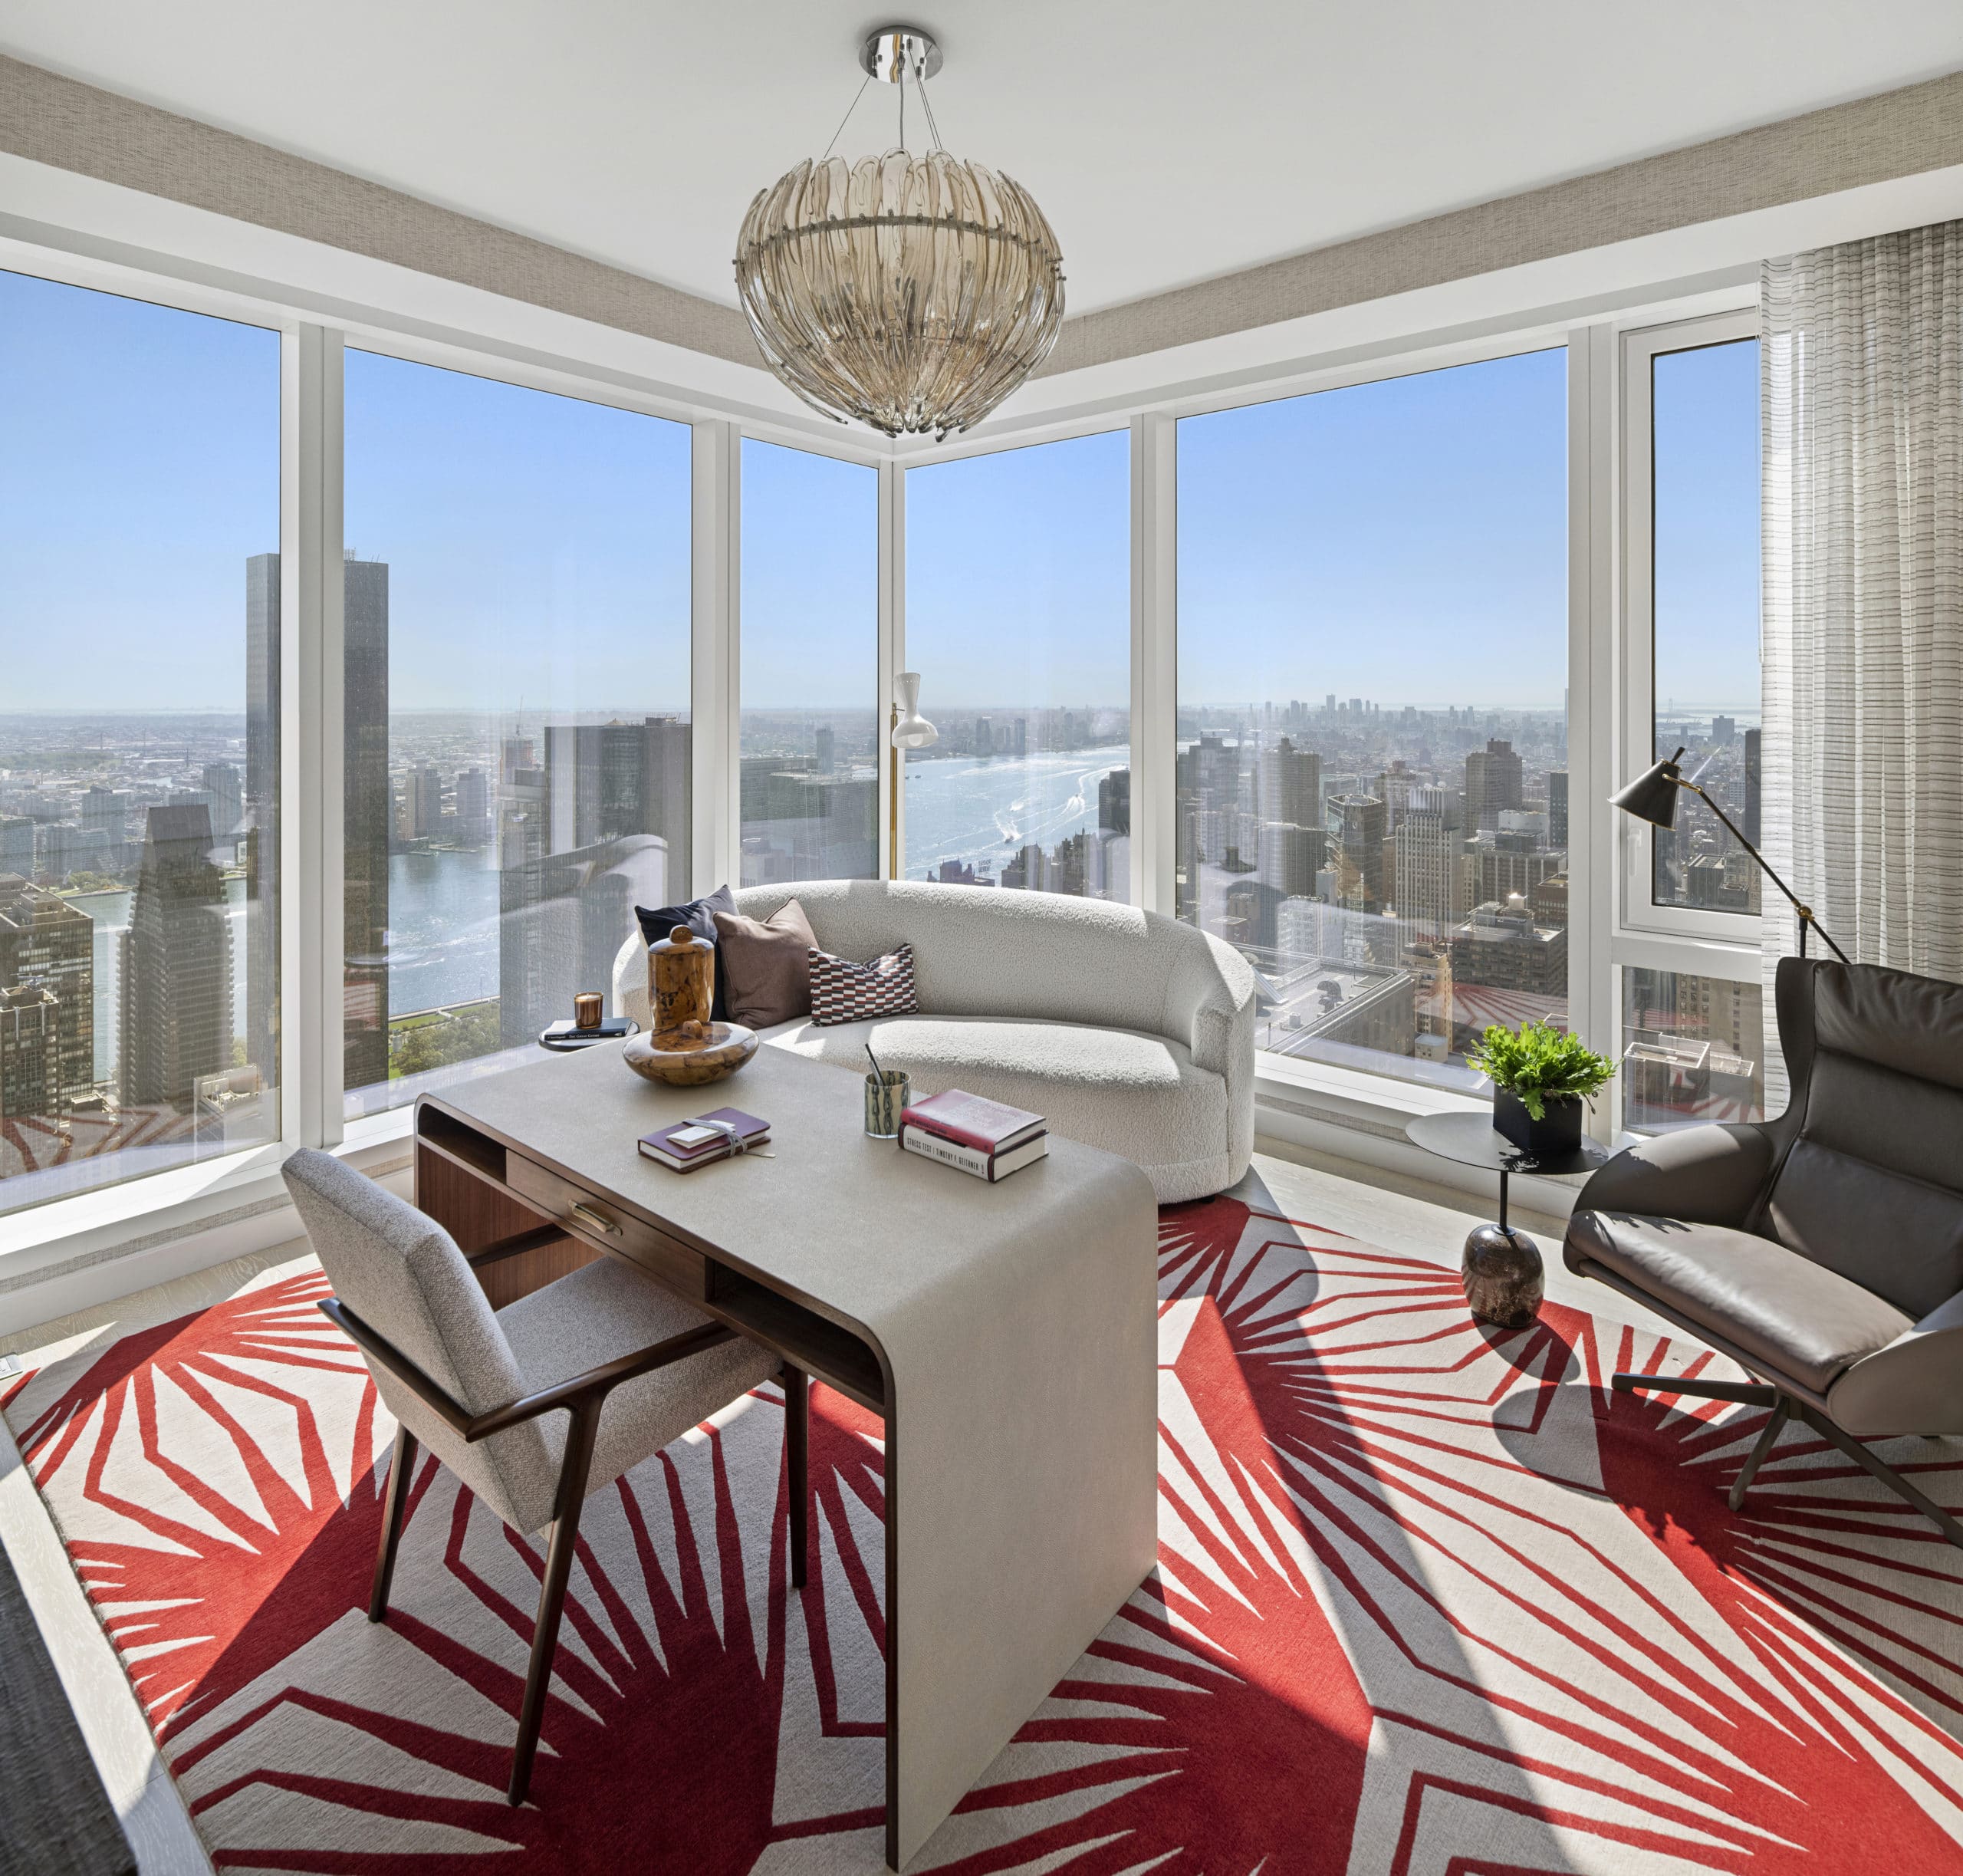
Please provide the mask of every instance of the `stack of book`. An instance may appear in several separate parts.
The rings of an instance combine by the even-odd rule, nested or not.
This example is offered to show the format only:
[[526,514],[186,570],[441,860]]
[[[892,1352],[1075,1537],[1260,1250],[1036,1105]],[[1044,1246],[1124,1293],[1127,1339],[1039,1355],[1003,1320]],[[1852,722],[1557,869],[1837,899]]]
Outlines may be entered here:
[[904,1150],[992,1182],[1001,1180],[1047,1154],[1044,1117],[1033,1113],[954,1089],[911,1104],[903,1111],[899,1141]]
[[722,1107],[694,1119],[677,1122],[640,1138],[638,1144],[642,1154],[679,1172],[687,1172],[732,1156],[739,1149],[725,1128],[734,1129],[745,1152],[766,1145],[770,1137],[768,1122],[734,1108]]

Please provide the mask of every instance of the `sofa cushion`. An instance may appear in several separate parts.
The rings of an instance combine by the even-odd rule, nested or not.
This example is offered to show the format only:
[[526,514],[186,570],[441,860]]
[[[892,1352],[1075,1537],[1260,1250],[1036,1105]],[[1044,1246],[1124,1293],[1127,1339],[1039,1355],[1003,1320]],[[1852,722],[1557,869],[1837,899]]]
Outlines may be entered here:
[[1179,1044],[1133,1031],[1015,1019],[910,1015],[821,1026],[807,1022],[788,1024],[765,1034],[764,1041],[806,1056],[863,1071],[869,1041],[883,1068],[909,1073],[916,1098],[957,1088],[1043,1114],[1053,1132],[1123,1155],[1149,1170],[1203,1160],[1225,1160],[1228,1150],[1226,1109],[1221,1077],[1193,1065],[1189,1052]]
[[810,952],[808,1011],[814,1025],[834,1026],[867,1018],[918,1013],[913,950],[910,943],[903,943],[893,951],[863,963],[840,957],[814,946]]
[[728,1019],[760,1031],[810,1014],[811,1005],[808,961],[814,941],[811,926],[799,903],[794,898],[763,921],[719,909],[715,913],[718,985],[725,987]]
[[1909,1315],[1852,1281],[1770,1239],[1728,1228],[1628,1213],[1590,1211],[1573,1215],[1566,1234],[1569,1262],[1580,1256],[1619,1276],[1680,1317],[1764,1363],[1771,1379],[1788,1377],[1821,1396],[1851,1364],[1886,1345],[1912,1325]]
[[[734,913],[737,909],[735,897],[726,884],[711,894],[683,903],[651,909],[636,904],[633,909],[646,947],[669,938],[675,926],[683,926],[713,946],[718,940],[714,916],[718,910]],[[712,995],[712,1019],[727,1021],[728,1014],[720,959],[716,959]],[[617,1015],[629,1013],[620,1007],[617,996]]]

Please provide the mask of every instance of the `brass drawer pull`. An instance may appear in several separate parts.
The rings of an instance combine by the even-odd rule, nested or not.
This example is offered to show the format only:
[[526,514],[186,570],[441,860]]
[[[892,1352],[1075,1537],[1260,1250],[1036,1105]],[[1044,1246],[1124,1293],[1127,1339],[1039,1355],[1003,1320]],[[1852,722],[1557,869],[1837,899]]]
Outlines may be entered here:
[[584,1203],[574,1203],[570,1208],[571,1216],[590,1229],[606,1235],[622,1236],[620,1225]]

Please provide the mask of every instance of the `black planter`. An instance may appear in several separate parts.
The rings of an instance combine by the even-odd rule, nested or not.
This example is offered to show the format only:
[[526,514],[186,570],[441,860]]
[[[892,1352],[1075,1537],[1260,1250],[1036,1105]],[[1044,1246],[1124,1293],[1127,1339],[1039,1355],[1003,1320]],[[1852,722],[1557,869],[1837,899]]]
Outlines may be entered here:
[[1576,1154],[1580,1149],[1586,1103],[1573,1095],[1546,1099],[1544,1119],[1534,1121],[1520,1098],[1509,1090],[1495,1087],[1493,1100],[1494,1130],[1518,1147],[1535,1154],[1549,1156]]

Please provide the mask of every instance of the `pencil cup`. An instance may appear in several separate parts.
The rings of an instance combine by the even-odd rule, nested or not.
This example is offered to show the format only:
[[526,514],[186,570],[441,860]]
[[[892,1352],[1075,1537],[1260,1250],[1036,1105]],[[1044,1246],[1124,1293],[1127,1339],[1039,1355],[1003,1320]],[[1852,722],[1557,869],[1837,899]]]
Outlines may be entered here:
[[865,1075],[865,1132],[869,1137],[891,1140],[899,1134],[902,1113],[910,1101],[910,1077],[903,1071],[887,1071]]

